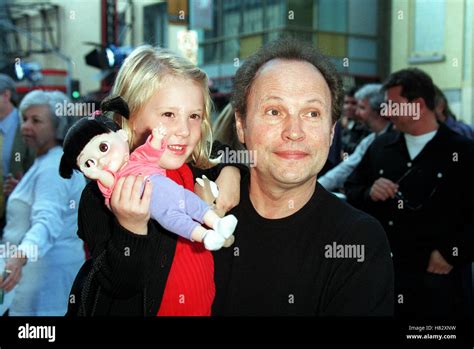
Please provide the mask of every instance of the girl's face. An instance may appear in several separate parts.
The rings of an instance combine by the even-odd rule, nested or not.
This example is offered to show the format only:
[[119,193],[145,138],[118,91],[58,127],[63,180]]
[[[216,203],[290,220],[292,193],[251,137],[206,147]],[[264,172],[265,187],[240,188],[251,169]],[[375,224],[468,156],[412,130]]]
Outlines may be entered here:
[[200,85],[196,82],[192,80],[173,76],[169,76],[164,79],[161,87],[139,111],[133,118],[131,125],[135,141],[134,147],[143,144],[153,128],[158,127],[161,125],[166,129],[166,135],[167,147],[158,164],[165,169],[176,169],[182,166],[190,156],[201,138],[201,125],[203,116],[205,111],[203,90]]

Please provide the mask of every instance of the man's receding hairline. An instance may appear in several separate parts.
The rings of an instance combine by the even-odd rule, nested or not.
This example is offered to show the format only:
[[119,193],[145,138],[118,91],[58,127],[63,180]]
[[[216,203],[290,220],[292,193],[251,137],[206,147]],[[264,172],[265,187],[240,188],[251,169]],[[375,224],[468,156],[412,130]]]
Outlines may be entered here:
[[322,75],[325,81],[327,82],[327,81],[320,69],[319,70],[314,64],[307,60],[302,58],[292,58],[280,57],[276,57],[267,61],[260,66],[257,70],[252,81],[254,81],[265,67],[270,64],[273,65],[277,63],[285,63],[296,62],[305,63],[311,66],[318,72]]
[[331,100],[331,106],[332,104],[332,93],[327,79],[320,69],[310,62],[304,59],[279,57],[277,57],[267,61],[259,67],[250,82],[245,100],[246,105],[248,103],[247,99],[251,93],[257,79],[260,75],[264,67],[269,63],[275,64],[279,61],[286,62],[286,63],[293,62],[299,62],[308,64],[316,70],[316,72],[320,74],[327,86]]

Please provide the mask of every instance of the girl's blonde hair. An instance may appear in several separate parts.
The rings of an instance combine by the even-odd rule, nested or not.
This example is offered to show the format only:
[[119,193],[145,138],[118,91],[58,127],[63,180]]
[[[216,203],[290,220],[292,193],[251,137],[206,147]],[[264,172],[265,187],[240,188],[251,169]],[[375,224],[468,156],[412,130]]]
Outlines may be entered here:
[[116,115],[114,117],[115,121],[127,132],[131,148],[135,148],[132,127],[134,118],[147,101],[159,90],[165,77],[170,76],[180,77],[193,80],[201,86],[204,98],[205,107],[202,118],[201,129],[201,138],[192,153],[192,159],[197,168],[210,168],[217,162],[210,160],[210,155],[212,144],[212,133],[210,119],[212,104],[208,84],[208,78],[205,72],[186,59],[166,49],[144,45],[136,48],[125,60],[118,73],[112,91],[112,95],[122,97],[128,104],[130,112],[129,120]]

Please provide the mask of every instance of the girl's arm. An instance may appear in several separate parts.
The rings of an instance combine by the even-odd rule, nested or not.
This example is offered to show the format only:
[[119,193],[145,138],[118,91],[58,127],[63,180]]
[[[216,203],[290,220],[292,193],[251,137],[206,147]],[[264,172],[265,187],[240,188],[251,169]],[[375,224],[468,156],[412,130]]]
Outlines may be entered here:
[[[145,285],[146,273],[150,270],[149,264],[153,257],[153,240],[156,236],[156,228],[153,223],[148,224],[148,220],[143,224],[138,217],[132,221],[128,221],[124,216],[125,208],[119,208],[114,200],[119,192],[114,191],[111,200],[112,208],[118,211],[124,225],[121,225],[112,212],[105,206],[103,197],[96,183],[92,182],[87,185],[82,194],[79,206],[78,221],[78,236],[86,242],[93,258],[97,258],[105,250],[105,257],[96,276],[99,283],[105,291],[113,297],[120,298],[128,298],[142,291]],[[133,205],[129,204],[131,211]],[[133,212],[128,213],[133,217]],[[137,233],[132,231],[138,229]],[[143,225],[147,226],[144,230]]]

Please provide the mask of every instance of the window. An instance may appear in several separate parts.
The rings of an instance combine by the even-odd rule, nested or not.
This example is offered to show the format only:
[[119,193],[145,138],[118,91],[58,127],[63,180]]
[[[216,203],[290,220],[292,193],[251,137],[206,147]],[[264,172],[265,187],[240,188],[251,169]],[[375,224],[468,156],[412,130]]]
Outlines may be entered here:
[[413,45],[412,50],[417,53],[424,55],[443,52],[444,48],[445,18],[445,0],[415,0],[414,5],[413,28]]
[[243,30],[242,28],[243,33],[251,33],[258,32],[263,30],[263,9],[261,1],[249,0],[245,0],[243,3],[244,7],[243,9],[245,14],[243,17]]
[[379,13],[377,0],[359,0],[355,1],[349,1],[349,32],[354,34],[377,35],[377,25]]
[[319,3],[317,9],[318,16],[316,17],[318,21],[314,26],[319,30],[323,31],[338,32],[347,32],[347,0],[319,0]]
[[164,47],[168,46],[167,40],[168,36],[167,32],[168,28],[167,7],[166,3],[159,3],[157,4],[151,5],[144,7],[143,36],[145,42],[152,45],[158,45]]

